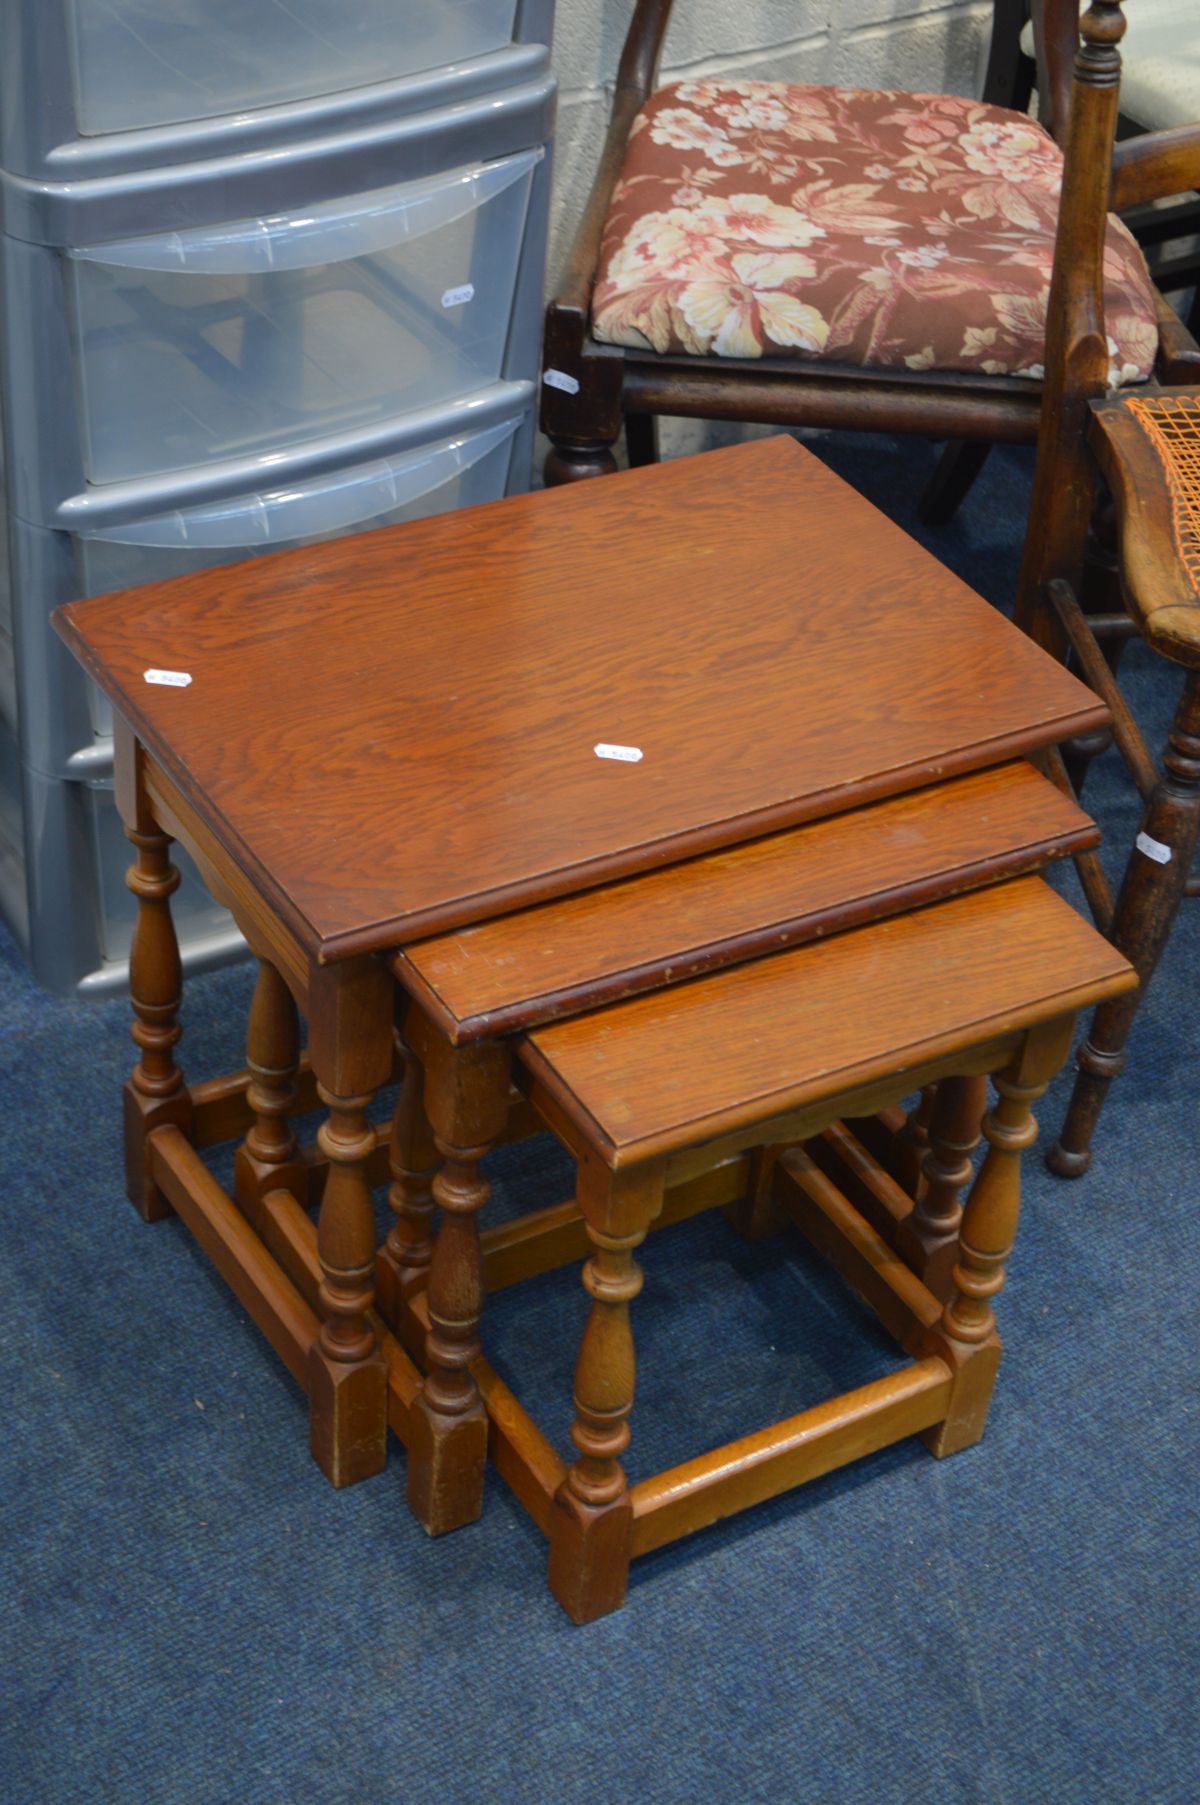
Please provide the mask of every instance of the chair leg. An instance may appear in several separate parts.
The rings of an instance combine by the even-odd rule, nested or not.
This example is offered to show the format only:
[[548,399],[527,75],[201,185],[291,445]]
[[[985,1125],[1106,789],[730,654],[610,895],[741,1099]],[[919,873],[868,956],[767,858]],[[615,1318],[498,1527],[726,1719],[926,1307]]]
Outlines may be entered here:
[[1169,936],[1188,878],[1200,827],[1200,673],[1189,673],[1168,739],[1162,775],[1149,800],[1118,896],[1111,939],[1136,967],[1140,988],[1100,1005],[1077,1057],[1077,1076],[1062,1132],[1047,1154],[1047,1166],[1060,1177],[1077,1177],[1089,1169],[1091,1141],[1110,1085],[1124,1065],[1124,1042]]
[[918,517],[925,525],[938,526],[948,524],[966,497],[981,471],[991,449],[990,443],[984,441],[952,440],[946,444],[918,503]]
[[655,416],[647,414],[626,414],[625,419],[625,432],[628,461],[632,469],[656,463],[659,458],[657,423]]
[[609,443],[599,442],[588,445],[571,445],[553,441],[544,466],[544,482],[546,487],[560,486],[571,482],[615,473],[618,468]]

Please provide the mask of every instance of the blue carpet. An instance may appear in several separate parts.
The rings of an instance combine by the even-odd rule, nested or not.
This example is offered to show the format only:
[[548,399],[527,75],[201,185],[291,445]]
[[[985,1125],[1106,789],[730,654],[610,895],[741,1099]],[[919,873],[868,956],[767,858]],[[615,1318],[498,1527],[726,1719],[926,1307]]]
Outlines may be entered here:
[[[542,1540],[497,1481],[481,1525],[431,1544],[405,1511],[401,1453],[381,1478],[337,1495],[310,1463],[301,1395],[176,1221],[144,1227],[122,1197],[116,1091],[131,1054],[123,1003],[75,1007],[38,994],[8,943],[0,944],[0,1329],[10,1421],[0,1449],[3,1495],[0,1799],[7,1805],[323,1805],[400,1800],[860,1805],[1194,1804],[1200,1792],[1195,1701],[1197,1118],[1200,1036],[1193,1002],[1200,924],[1185,916],[1141,1017],[1086,1180],[1068,1187],[1028,1160],[1024,1227],[998,1315],[1007,1350],[987,1435],[980,1447],[941,1464],[906,1444],[637,1564],[625,1611],[579,1631],[544,1591]],[[717,1219],[699,1219],[649,1242],[636,1318],[641,1366],[630,1465],[635,1477],[889,1369],[895,1351],[795,1238],[748,1249]],[[495,1299],[488,1337],[497,1362],[561,1445],[583,1297],[567,1271]],[[995,601],[1012,593],[1028,462],[996,455],[958,521],[928,542]],[[192,981],[186,1001],[186,1065],[198,1077],[237,1065],[250,977],[244,968]],[[907,526],[932,454],[924,445],[837,439],[819,452]],[[558,1199],[569,1183],[560,1156],[540,1142],[495,1157],[496,1212]],[[1115,845],[1128,844],[1136,813],[1108,756],[1088,798]],[[1160,740],[1171,698],[1148,660],[1132,655],[1130,693]],[[1047,1130],[1060,1119],[1065,1077],[1042,1106]]]

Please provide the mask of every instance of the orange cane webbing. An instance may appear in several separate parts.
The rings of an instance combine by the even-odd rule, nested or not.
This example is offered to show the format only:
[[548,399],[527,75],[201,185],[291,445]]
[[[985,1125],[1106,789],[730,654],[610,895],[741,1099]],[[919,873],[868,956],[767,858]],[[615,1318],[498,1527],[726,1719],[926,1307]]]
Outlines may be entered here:
[[1200,399],[1167,396],[1148,398],[1126,397],[1125,403],[1159,457],[1171,497],[1174,534],[1178,554],[1193,586],[1200,590]]

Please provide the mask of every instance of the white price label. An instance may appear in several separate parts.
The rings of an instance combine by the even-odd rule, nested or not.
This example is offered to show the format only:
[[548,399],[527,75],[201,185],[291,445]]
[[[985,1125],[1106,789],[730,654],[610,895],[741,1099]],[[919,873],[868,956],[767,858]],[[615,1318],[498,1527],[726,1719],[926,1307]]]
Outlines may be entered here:
[[1156,862],[1164,865],[1170,862],[1173,856],[1172,849],[1163,843],[1158,841],[1144,832],[1139,832],[1136,839],[1136,846],[1143,854]]
[[603,759],[634,763],[642,761],[643,751],[636,747],[604,743],[597,743],[593,749],[596,756]]
[[474,284],[466,283],[449,289],[443,293],[441,300],[442,309],[448,309],[468,303],[474,298],[475,292]]
[[546,369],[543,374],[543,380],[546,385],[573,396],[579,392],[580,386],[578,380],[566,373],[553,369]]
[[192,678],[190,674],[184,672],[160,669],[149,669],[144,672],[144,679],[148,684],[181,688],[186,688],[191,684]]

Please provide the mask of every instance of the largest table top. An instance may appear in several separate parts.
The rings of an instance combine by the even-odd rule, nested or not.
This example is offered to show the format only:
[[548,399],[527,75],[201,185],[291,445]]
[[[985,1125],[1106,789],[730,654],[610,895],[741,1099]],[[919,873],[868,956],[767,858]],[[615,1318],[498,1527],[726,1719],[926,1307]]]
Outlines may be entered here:
[[[1098,700],[878,511],[791,439],[781,437],[72,604],[56,614],[57,628],[222,845],[320,961],[386,947],[1024,753],[1106,719]],[[145,681],[148,669],[190,676],[185,688]],[[598,744],[640,750],[638,762],[597,756]]]

